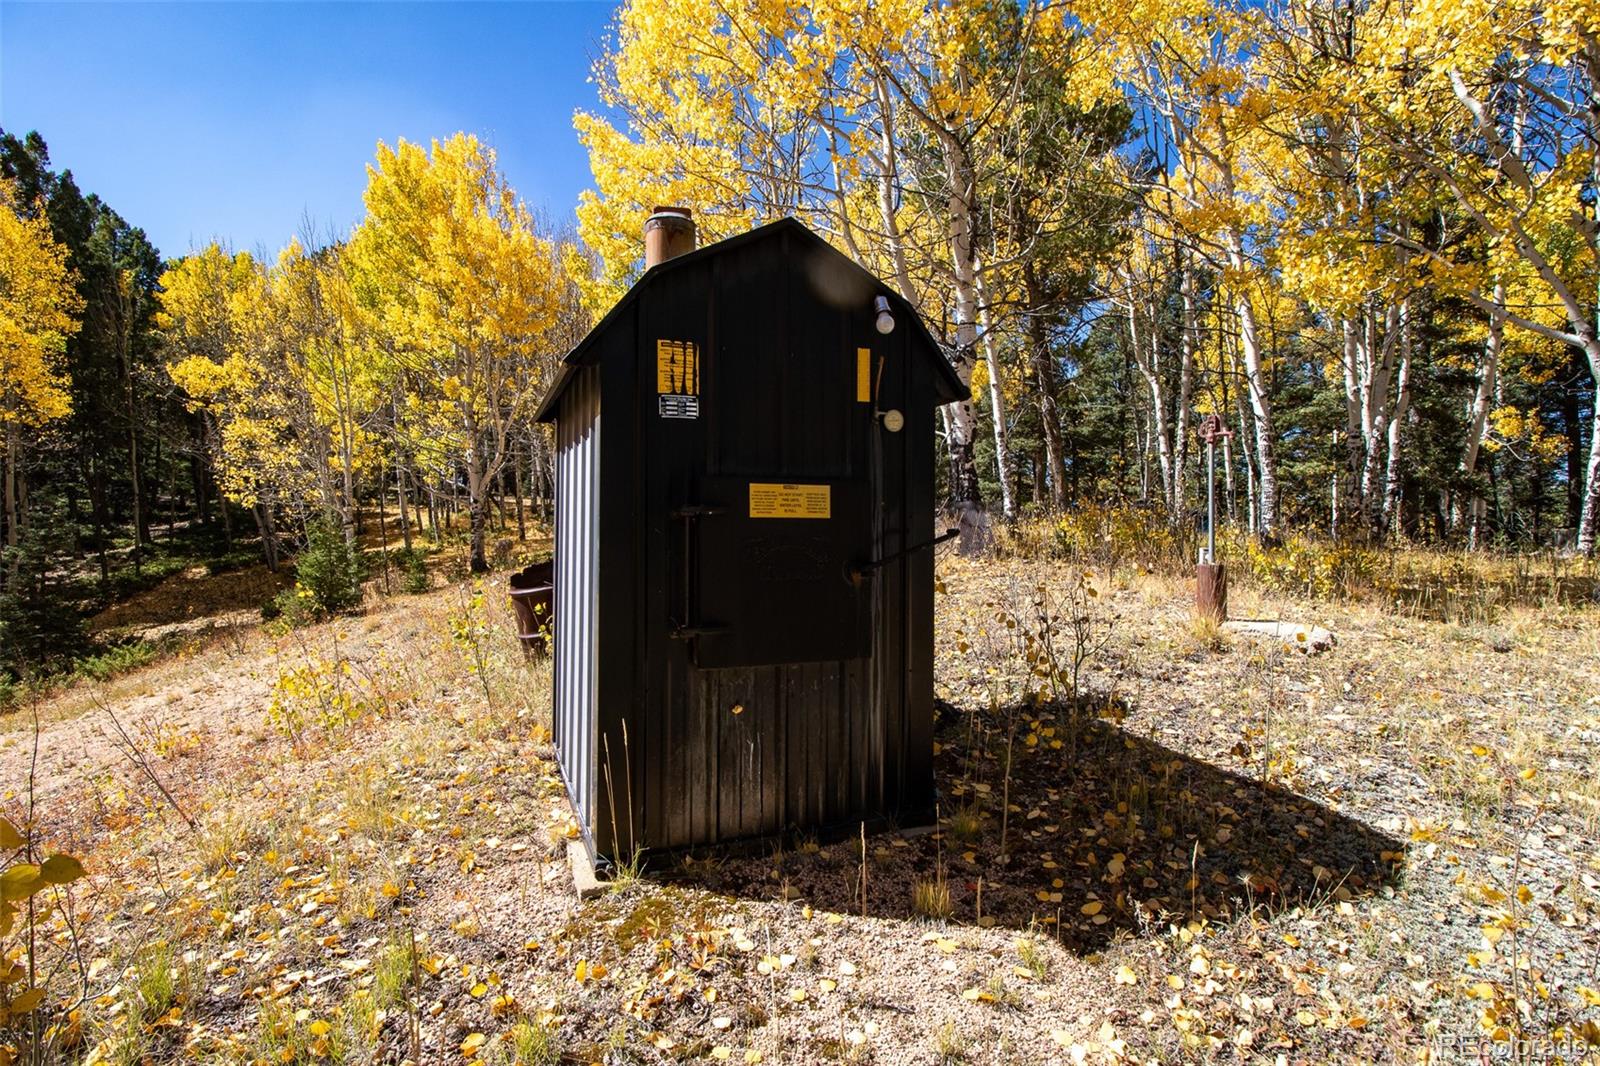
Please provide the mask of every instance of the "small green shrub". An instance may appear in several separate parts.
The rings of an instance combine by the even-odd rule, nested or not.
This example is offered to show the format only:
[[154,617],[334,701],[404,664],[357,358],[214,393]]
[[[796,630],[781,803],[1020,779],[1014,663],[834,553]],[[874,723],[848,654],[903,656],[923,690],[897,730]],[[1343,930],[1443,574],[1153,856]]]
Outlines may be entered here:
[[395,937],[378,956],[374,969],[372,994],[379,1009],[390,1010],[403,1005],[407,998],[416,966],[416,955],[414,947],[409,938]]
[[1018,939],[1015,944],[1019,959],[1035,980],[1042,981],[1048,976],[1050,967],[1049,957],[1041,941],[1032,936],[1025,936]]
[[161,653],[162,647],[159,643],[141,640],[111,647],[102,652],[81,658],[75,663],[74,672],[81,676],[102,682],[155,661]]
[[337,523],[327,518],[321,518],[308,525],[306,546],[296,559],[296,584],[294,589],[279,597],[279,605],[286,620],[294,625],[359,606],[362,596],[361,582],[363,575],[362,560],[356,548],[346,542]]
[[284,735],[299,742],[313,725],[327,733],[332,733],[382,709],[382,703],[373,698],[372,686],[361,677],[351,672],[349,661],[341,657],[327,661],[312,655],[303,666],[283,668],[274,683],[267,711],[267,720]]
[[294,587],[286,589],[263,606],[262,613],[264,621],[271,621],[290,628],[298,628],[313,623],[328,613],[319,609],[310,592],[297,583]]
[[978,839],[982,831],[982,811],[976,804],[969,803],[956,808],[951,814],[948,821],[948,831],[955,840],[963,842],[970,842]]
[[135,966],[135,989],[138,995],[137,1007],[144,1019],[152,1020],[164,1016],[178,999],[181,982],[180,965],[171,946],[166,941],[160,941],[141,951]]
[[425,593],[430,587],[430,580],[426,565],[426,553],[418,548],[403,549],[394,552],[395,564],[401,573],[401,586],[403,591],[409,594]]

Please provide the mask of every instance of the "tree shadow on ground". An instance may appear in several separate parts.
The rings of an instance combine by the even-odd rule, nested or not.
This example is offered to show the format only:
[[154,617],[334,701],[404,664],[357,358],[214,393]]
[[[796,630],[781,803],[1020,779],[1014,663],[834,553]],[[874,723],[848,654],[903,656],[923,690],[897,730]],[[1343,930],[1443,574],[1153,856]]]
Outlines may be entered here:
[[136,632],[168,627],[184,628],[234,612],[257,612],[263,604],[294,583],[292,568],[284,567],[274,574],[262,563],[217,571],[203,563],[194,563],[161,579],[144,589],[102,611],[90,621],[95,632]]
[[[802,900],[822,910],[904,919],[943,913],[959,923],[1040,929],[1079,953],[1097,951],[1122,932],[1137,933],[1189,916],[1225,921],[1253,907],[1271,908],[1371,894],[1393,879],[1404,856],[1403,843],[1361,822],[1278,786],[1243,777],[1124,730],[1109,720],[1056,709],[973,709],[941,704],[937,727],[936,777],[941,806],[940,828],[924,835],[880,834],[857,840],[826,844],[803,840],[796,846],[754,857],[713,857],[685,863],[667,877],[745,898]],[[1100,701],[1100,710],[1120,721],[1122,708]]]

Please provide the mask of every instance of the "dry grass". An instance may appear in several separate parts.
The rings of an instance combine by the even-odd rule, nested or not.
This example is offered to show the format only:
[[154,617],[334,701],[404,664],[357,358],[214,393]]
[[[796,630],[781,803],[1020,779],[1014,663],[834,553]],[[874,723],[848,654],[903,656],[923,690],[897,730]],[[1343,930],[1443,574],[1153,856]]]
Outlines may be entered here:
[[912,908],[918,914],[924,917],[941,920],[949,917],[953,912],[950,888],[947,880],[941,874],[934,877],[917,879],[912,886]]

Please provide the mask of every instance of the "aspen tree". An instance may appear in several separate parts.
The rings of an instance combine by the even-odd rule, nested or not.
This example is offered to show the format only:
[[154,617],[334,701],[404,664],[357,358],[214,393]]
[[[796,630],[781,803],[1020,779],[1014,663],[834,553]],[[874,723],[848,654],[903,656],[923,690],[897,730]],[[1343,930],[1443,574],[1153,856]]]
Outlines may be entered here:
[[494,152],[471,135],[457,134],[428,148],[401,140],[393,148],[380,143],[364,196],[367,215],[350,242],[360,297],[392,345],[395,361],[421,386],[437,390],[407,398],[407,411],[441,425],[448,469],[464,473],[471,532],[471,568],[477,573],[488,569],[485,546],[490,491],[511,456],[517,430],[537,402],[542,364],[538,356],[557,317],[557,265],[551,243],[536,235],[530,213],[497,170]]
[[22,475],[26,432],[68,416],[72,404],[63,365],[66,339],[80,328],[76,317],[84,304],[75,287],[75,277],[67,263],[67,250],[55,240],[44,217],[22,217],[16,189],[12,182],[0,180],[0,448],[4,452],[0,477],[0,518],[7,547],[16,547],[27,520]]
[[1157,178],[1182,209],[1178,221],[1192,239],[1192,247],[1212,259],[1232,292],[1257,464],[1257,530],[1266,538],[1278,534],[1278,478],[1269,350],[1265,348],[1252,289],[1265,279],[1264,253],[1274,241],[1270,216],[1264,210],[1250,164],[1252,147],[1274,105],[1251,56],[1260,14],[1202,0],[1149,0],[1131,5],[1115,0],[1076,0],[1071,11],[1098,47],[1100,57],[1161,124],[1161,139],[1172,150],[1173,169]]
[[216,425],[214,462],[223,495],[251,511],[262,537],[264,558],[274,570],[279,561],[278,510],[287,507],[292,517],[303,517],[305,503],[315,490],[316,476],[302,459],[294,433],[293,399],[285,400],[286,381],[275,359],[277,326],[267,268],[246,252],[231,253],[214,243],[173,263],[163,274],[157,324],[163,333],[169,376],[183,390],[190,406]]
[[[1437,189],[1484,243],[1486,255],[1476,260],[1464,256],[1477,246],[1452,229],[1443,234],[1397,233],[1389,235],[1424,260],[1432,284],[1473,304],[1494,322],[1581,350],[1600,408],[1600,324],[1596,320],[1594,295],[1600,275],[1600,221],[1592,192],[1600,180],[1600,109],[1594,105],[1600,77],[1600,19],[1592,2],[1557,4],[1525,0],[1507,3],[1474,0],[1466,3],[1374,10],[1340,74],[1368,117],[1372,136],[1410,169],[1411,181]],[[1592,432],[1576,543],[1581,553],[1594,554],[1600,529],[1600,435]]]

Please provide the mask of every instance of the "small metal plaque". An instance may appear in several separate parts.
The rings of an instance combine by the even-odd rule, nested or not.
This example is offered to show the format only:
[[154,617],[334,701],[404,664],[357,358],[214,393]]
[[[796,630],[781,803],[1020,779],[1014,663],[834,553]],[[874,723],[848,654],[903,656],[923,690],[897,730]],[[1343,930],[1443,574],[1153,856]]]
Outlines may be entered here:
[[658,412],[661,418],[686,419],[697,419],[699,415],[699,397],[693,395],[663,394],[658,396]]

